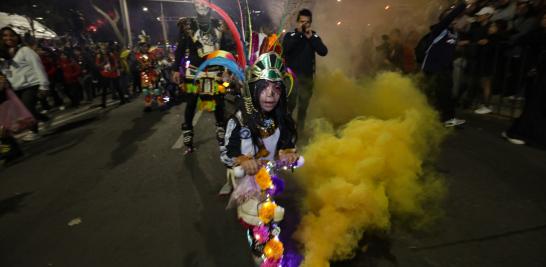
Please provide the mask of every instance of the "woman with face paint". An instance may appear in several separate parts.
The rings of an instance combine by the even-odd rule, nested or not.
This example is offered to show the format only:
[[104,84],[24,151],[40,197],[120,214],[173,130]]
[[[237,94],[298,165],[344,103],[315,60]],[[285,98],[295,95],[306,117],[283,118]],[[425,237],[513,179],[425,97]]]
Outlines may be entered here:
[[[228,120],[224,145],[221,148],[221,159],[225,165],[229,167],[234,176],[239,176],[235,184],[228,175],[228,180],[220,192],[220,195],[229,194],[233,189],[228,206],[237,206],[238,217],[247,232],[256,264],[262,264],[267,253],[264,247],[264,239],[275,239],[280,234],[276,230],[284,216],[284,208],[275,205],[272,219],[266,222],[258,210],[262,210],[267,203],[272,203],[270,196],[277,193],[263,193],[264,188],[256,182],[267,172],[275,177],[276,169],[280,166],[287,166],[294,167],[299,157],[295,149],[296,137],[296,126],[288,111],[287,98],[288,93],[284,81],[286,75],[284,65],[280,56],[274,52],[269,52],[261,55],[250,69],[250,77],[248,81],[248,94],[252,100],[238,103],[239,108],[232,118]],[[261,229],[259,238],[252,232]],[[269,170],[263,166],[267,164],[272,164]],[[253,111],[249,112],[250,105]]]
[[253,105],[256,109],[257,113],[252,116],[245,116],[245,108],[241,107],[228,122],[224,146],[221,147],[221,159],[228,166],[241,166],[247,175],[254,175],[258,170],[259,160],[273,160],[278,159],[292,163],[298,158],[295,152],[296,131],[295,124],[288,111],[286,86],[283,81],[284,66],[279,55],[273,52],[269,52],[261,55],[251,69],[254,77],[249,80],[249,87]]

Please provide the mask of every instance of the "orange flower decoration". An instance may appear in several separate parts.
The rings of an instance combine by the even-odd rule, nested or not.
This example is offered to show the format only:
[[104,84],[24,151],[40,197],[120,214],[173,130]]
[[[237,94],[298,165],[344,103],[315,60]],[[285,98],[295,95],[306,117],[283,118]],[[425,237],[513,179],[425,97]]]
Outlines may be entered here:
[[270,201],[267,201],[260,206],[259,210],[258,215],[261,221],[265,224],[269,223],[274,217],[275,212],[277,205],[274,203]]
[[266,257],[271,259],[278,260],[283,256],[284,251],[284,247],[282,242],[277,239],[273,239],[269,241],[268,241],[266,245],[263,250]]
[[226,92],[226,88],[222,85],[218,85],[218,92],[221,93],[225,93]]
[[261,189],[262,190],[266,190],[272,186],[272,181],[271,177],[265,168],[266,167],[262,167],[255,176],[255,180],[257,184]]

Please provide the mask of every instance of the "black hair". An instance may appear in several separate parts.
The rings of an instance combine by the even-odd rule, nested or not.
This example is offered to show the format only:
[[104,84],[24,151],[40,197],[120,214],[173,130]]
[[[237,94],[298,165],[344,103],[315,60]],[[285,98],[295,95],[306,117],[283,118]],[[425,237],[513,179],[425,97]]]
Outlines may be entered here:
[[18,41],[17,45],[21,45],[23,43],[21,35],[19,35],[15,30],[14,31],[11,27],[7,26],[0,29],[0,35],[4,35],[2,34],[7,30],[12,32],[17,38],[17,43]]
[[[295,123],[288,111],[287,92],[286,88],[283,82],[274,82],[281,87],[281,95],[275,108],[266,114],[262,113],[259,101],[259,97],[262,91],[268,87],[268,80],[259,80],[248,85],[250,86],[254,106],[259,110],[259,114],[255,114],[245,117],[245,123],[252,133],[252,140],[254,144],[259,147],[263,146],[258,128],[259,125],[264,116],[268,116],[272,118],[278,126],[280,131],[280,137],[277,145],[277,149],[287,147],[290,145],[282,143],[284,142],[293,141],[294,143],[297,138]],[[244,105],[241,109],[244,115]]]
[[2,40],[1,37],[5,31],[10,31],[16,36],[17,40],[17,50],[22,44],[23,46],[22,37],[10,27],[7,26],[0,29],[0,57],[6,59],[11,59],[11,55],[9,54],[8,49],[5,44]]
[[310,22],[312,22],[312,12],[308,9],[303,9],[298,12],[297,20],[298,22],[301,16],[305,16],[310,18]]

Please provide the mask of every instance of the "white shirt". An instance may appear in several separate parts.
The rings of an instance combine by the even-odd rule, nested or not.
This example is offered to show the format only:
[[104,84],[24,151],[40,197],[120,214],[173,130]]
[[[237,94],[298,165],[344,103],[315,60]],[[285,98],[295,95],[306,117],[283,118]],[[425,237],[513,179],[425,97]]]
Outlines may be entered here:
[[40,90],[48,90],[49,86],[49,81],[43,65],[38,55],[31,48],[24,46],[19,48],[11,61],[7,61],[2,62],[1,69],[2,73],[6,76],[15,91],[38,85]]

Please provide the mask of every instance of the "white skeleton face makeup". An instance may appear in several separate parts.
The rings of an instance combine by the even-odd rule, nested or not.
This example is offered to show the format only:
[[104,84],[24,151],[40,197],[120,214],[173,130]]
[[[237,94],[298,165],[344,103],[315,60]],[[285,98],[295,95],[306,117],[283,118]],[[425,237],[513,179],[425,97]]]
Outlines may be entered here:
[[210,10],[207,5],[199,1],[195,1],[194,3],[194,7],[198,15],[203,16],[204,16],[208,14]]

